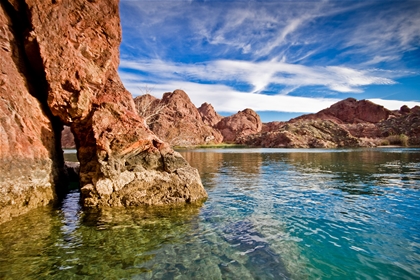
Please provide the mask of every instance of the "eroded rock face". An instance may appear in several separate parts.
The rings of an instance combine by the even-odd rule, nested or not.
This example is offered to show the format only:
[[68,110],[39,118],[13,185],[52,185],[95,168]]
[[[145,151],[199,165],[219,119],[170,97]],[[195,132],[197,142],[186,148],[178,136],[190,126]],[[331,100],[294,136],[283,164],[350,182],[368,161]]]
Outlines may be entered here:
[[56,150],[56,140],[54,130],[61,129],[53,126],[53,118],[44,109],[38,99],[43,97],[38,95],[38,91],[43,89],[43,85],[38,83],[37,76],[27,64],[21,38],[19,36],[23,26],[19,24],[20,14],[16,8],[3,0],[0,7],[0,223],[7,221],[15,216],[25,213],[31,209],[52,203],[56,198],[56,188],[60,171],[63,167],[60,163],[60,154]]
[[208,103],[203,103],[198,109],[198,111],[204,123],[209,126],[214,127],[224,118],[217,113],[212,105]]
[[223,118],[216,126],[223,136],[223,142],[231,143],[234,142],[238,142],[237,139],[249,135],[255,134],[261,131],[262,127],[262,123],[259,116],[256,112],[251,109],[246,109],[231,116]]
[[[19,2],[14,2],[24,16],[25,30],[20,49],[27,54],[27,63],[44,83],[44,87],[38,87],[40,94],[36,97],[58,119],[57,129],[52,133],[51,120],[42,117],[42,113],[32,113],[39,118],[34,129],[34,137],[40,140],[30,138],[27,150],[37,152],[35,160],[41,161],[45,159],[46,163],[39,164],[40,173],[46,173],[39,178],[52,178],[52,150],[61,145],[54,140],[42,141],[61,132],[62,124],[70,126],[73,133],[80,163],[80,179],[82,194],[82,204],[86,207],[109,206],[126,206],[142,204],[161,204],[177,202],[190,202],[202,199],[207,196],[197,172],[177,153],[152,133],[137,114],[131,94],[124,88],[117,74],[121,33],[117,0],[92,1],[76,0],[45,1],[37,0],[27,0]],[[16,113],[6,128],[24,129]],[[28,115],[21,113],[22,122],[29,122],[31,112],[28,108]],[[38,180],[37,184],[52,187],[50,182]],[[5,96],[13,91],[10,87],[5,89]],[[23,59],[19,57],[14,62],[19,65]],[[15,101],[34,103],[32,99]],[[7,113],[11,112],[7,106],[1,108]],[[8,53],[7,41],[2,49]],[[44,144],[36,151],[38,142]],[[16,174],[11,174],[14,179],[19,180]],[[4,134],[10,138],[10,134],[7,130]],[[45,126],[40,125],[45,119]],[[10,151],[10,145],[5,150]]]
[[135,102],[139,115],[146,119],[147,124],[153,132],[163,140],[169,143],[173,146],[186,146],[215,143],[220,143],[222,140],[222,135],[216,130],[204,122],[199,112],[185,92],[181,90],[176,90],[173,92],[168,92],[163,95],[162,99],[158,99],[150,95],[143,95],[135,98]]

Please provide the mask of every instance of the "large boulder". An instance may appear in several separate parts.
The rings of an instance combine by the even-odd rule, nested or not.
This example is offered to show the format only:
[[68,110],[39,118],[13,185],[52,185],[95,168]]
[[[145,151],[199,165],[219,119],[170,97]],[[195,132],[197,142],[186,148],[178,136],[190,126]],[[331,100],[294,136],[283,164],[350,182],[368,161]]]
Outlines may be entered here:
[[249,135],[255,134],[260,132],[262,128],[262,123],[259,116],[256,112],[251,109],[246,109],[231,116],[223,118],[218,124],[217,122],[216,128],[220,131],[223,136],[223,142],[230,143],[237,142],[237,139]]
[[[80,163],[80,179],[83,207],[110,206],[126,206],[144,204],[161,204],[177,202],[190,202],[202,199],[207,196],[196,169],[192,168],[181,156],[151,132],[137,113],[131,95],[123,86],[117,73],[121,32],[117,0],[92,1],[72,0],[43,1],[38,0],[2,2],[2,7],[7,6],[6,16],[2,16],[2,48],[2,52],[15,52],[15,47],[3,38],[19,37],[23,33],[25,38],[20,38],[21,44],[16,47],[21,52],[27,53],[25,57],[7,54],[11,69],[22,64],[29,65],[36,78],[35,100],[24,97],[15,103],[32,103],[27,107],[36,108],[39,112],[32,115],[29,109],[27,114],[21,114],[21,120],[16,116],[11,120],[13,124],[3,129],[2,138],[11,137],[11,127],[22,130],[22,123],[28,123],[37,116],[34,130],[35,140],[29,137],[25,151],[34,151],[34,160],[39,166],[39,174],[44,173],[48,181],[37,180],[36,185],[51,186],[51,179],[59,168],[64,165],[63,159],[55,159],[55,151],[60,145],[59,137],[63,124],[71,127],[74,137]],[[19,166],[7,158],[14,155],[10,151],[13,147],[9,144],[0,158],[10,164],[10,170]],[[3,79],[4,95],[11,95],[14,91],[14,81]],[[11,107],[2,100],[2,111],[9,114]],[[10,18],[14,19],[14,24],[20,28],[21,33],[10,28]],[[19,181],[18,174],[11,173],[10,178]],[[22,160],[31,158],[22,150]],[[16,71],[25,76],[27,75],[19,69],[6,71]],[[2,181],[2,195],[6,195],[4,184]],[[52,117],[43,117],[44,112],[49,112]],[[55,194],[51,190],[50,196],[52,200]],[[3,198],[4,203],[13,203]],[[19,82],[25,86],[25,80]],[[38,163],[45,159],[46,163]],[[42,104],[36,105],[36,100]],[[26,136],[27,132],[21,134]]]
[[147,124],[152,131],[163,140],[169,143],[173,146],[186,146],[215,143],[220,143],[222,140],[222,135],[212,127],[204,122],[198,110],[191,101],[187,94],[181,90],[176,90],[173,92],[168,92],[163,95],[162,99],[158,99],[150,95],[146,94],[135,98],[135,102],[139,115],[145,119]]

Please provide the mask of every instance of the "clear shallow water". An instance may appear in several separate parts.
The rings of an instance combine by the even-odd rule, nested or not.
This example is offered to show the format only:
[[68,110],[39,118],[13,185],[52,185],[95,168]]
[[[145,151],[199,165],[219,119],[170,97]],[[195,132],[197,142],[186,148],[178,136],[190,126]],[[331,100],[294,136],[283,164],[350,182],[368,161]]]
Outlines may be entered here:
[[202,207],[191,205],[183,207],[112,210],[90,213],[83,212],[78,205],[79,194],[75,192],[69,194],[61,207],[39,209],[0,226],[0,279],[234,279],[420,279],[420,149],[387,149],[350,150],[232,149],[182,151],[183,156],[194,166],[198,168],[209,197]]

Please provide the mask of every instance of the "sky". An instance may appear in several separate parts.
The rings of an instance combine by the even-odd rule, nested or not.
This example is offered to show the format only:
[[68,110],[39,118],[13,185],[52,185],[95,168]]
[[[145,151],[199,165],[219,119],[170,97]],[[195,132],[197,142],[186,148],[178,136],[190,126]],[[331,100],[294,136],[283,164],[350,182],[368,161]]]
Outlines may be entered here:
[[183,89],[197,108],[204,102],[212,104],[216,111],[223,115],[230,115],[247,108],[257,111],[263,122],[288,119],[304,114],[317,112],[345,98],[367,99],[394,111],[405,104],[411,108],[420,104],[420,0],[372,0],[358,1],[348,0],[312,1],[272,0],[264,1],[248,0],[202,1],[170,0],[120,0],[120,11],[122,34],[119,73],[126,88],[135,96],[149,93],[159,98],[166,92]]

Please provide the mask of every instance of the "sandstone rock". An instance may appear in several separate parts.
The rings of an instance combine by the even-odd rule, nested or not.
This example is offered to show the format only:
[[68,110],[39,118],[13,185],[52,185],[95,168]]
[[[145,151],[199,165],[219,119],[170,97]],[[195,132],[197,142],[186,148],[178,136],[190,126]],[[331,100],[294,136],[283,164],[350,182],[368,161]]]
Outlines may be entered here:
[[[15,10],[14,5],[22,10],[15,19],[25,37],[21,39],[22,44],[16,48],[27,55],[28,60],[14,54],[15,48],[11,39],[15,35],[10,27],[10,18],[2,15],[2,34],[1,38],[2,56],[12,68],[2,71],[2,96],[10,95],[16,79],[31,75],[17,68],[24,64],[29,64],[34,73],[32,77],[36,82],[34,93],[36,100],[18,92],[23,100],[11,101],[6,98],[1,101],[3,113],[10,114],[13,110],[20,114],[12,114],[13,119],[4,119],[5,124],[2,130],[2,141],[8,140],[0,157],[7,162],[1,166],[11,174],[4,177],[12,182],[31,181],[33,186],[39,186],[46,198],[42,200],[21,188],[18,192],[30,197],[29,204],[44,204],[54,198],[51,182],[57,172],[54,163],[64,165],[64,159],[57,157],[55,150],[61,146],[58,140],[63,124],[70,126],[74,135],[80,163],[80,182],[82,189],[82,204],[86,207],[131,205],[136,204],[157,204],[177,202],[191,202],[207,196],[196,170],[190,167],[184,159],[158,138],[144,124],[144,120],[137,115],[132,97],[122,84],[117,73],[121,32],[117,0],[92,1],[72,0],[53,1],[27,0],[5,5],[8,13]],[[18,164],[8,159],[18,154],[22,154],[23,161],[21,170],[29,170],[28,164],[33,165],[33,178],[14,172]],[[13,204],[6,194],[8,190],[2,183],[2,204],[7,205]],[[30,103],[26,113],[14,107],[13,103]],[[11,152],[15,143],[23,143],[20,152]],[[136,193],[142,197],[143,190],[150,198],[147,202],[136,197]],[[40,109],[43,105],[44,112],[50,112],[51,117],[45,117]],[[19,136],[14,135],[13,129],[20,129]],[[24,130],[26,126],[33,128],[33,133]],[[26,139],[12,140],[25,134]],[[163,179],[167,184],[166,190],[161,185]],[[25,160],[30,158],[33,152],[33,163]],[[141,179],[148,178],[147,186]],[[153,189],[153,193],[147,193],[147,189]],[[30,123],[32,118],[36,118],[36,122]],[[42,105],[35,104],[38,99]],[[24,80],[18,84],[26,84]],[[26,90],[24,85],[20,91]]]
[[223,136],[223,141],[230,143],[234,142],[241,137],[254,134],[260,132],[262,128],[262,123],[258,114],[251,109],[246,109],[231,116],[223,118],[216,126]]
[[161,139],[168,142],[173,146],[187,146],[214,143],[220,143],[222,140],[222,135],[216,130],[203,122],[201,115],[184,91],[180,90],[176,90],[173,92],[168,92],[163,95],[162,99],[158,99],[148,94],[136,97],[135,102],[139,115],[143,117],[152,131]]
[[57,196],[55,188],[58,184],[59,175],[62,171],[62,154],[56,150],[56,141],[55,132],[61,129],[49,112],[40,102],[37,98],[43,98],[39,93],[43,88],[43,84],[37,79],[37,75],[31,67],[27,64],[22,42],[21,33],[23,31],[22,14],[7,2],[2,1],[0,8],[0,223],[7,221],[15,216],[25,213],[31,209],[54,202]]
[[211,104],[207,103],[203,103],[198,109],[198,111],[202,119],[205,124],[210,126],[213,127],[217,125],[223,117],[218,114],[217,113]]

